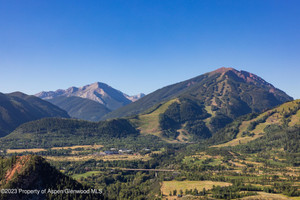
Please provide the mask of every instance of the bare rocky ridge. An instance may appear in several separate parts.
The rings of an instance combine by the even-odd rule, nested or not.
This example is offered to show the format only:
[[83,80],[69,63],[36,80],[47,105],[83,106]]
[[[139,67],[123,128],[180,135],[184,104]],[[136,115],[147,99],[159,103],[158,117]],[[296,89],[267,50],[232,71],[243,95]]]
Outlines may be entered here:
[[92,84],[77,88],[78,87],[71,87],[65,90],[60,89],[55,91],[41,92],[35,95],[36,96],[43,99],[47,100],[48,99],[52,99],[56,97],[63,96],[68,97],[75,96],[92,100],[97,102],[105,106],[110,110],[114,110],[128,104],[137,100],[145,95],[141,93],[141,94],[133,96],[130,96],[121,92],[121,91],[115,89],[104,83],[98,82]]

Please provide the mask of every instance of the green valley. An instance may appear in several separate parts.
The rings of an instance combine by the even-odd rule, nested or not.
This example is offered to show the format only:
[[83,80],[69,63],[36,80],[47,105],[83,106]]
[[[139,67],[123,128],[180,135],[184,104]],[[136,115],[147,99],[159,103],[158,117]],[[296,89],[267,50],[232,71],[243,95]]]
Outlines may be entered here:
[[[67,197],[71,199],[90,199],[99,198],[111,200],[140,199],[162,200],[179,199],[300,199],[300,162],[299,158],[300,152],[299,144],[300,134],[300,100],[293,100],[284,93],[253,74],[228,68],[222,68],[190,80],[169,86],[142,98],[135,102],[111,113],[122,112],[131,106],[135,107],[127,117],[110,119],[97,122],[60,118],[44,118],[22,124],[5,137],[0,138],[0,154],[2,155],[1,188],[6,189],[10,187],[23,187],[22,181],[40,176],[41,185],[35,185],[37,181],[29,182],[26,188],[41,187],[54,187],[51,183],[61,188],[79,188],[92,191],[96,189],[102,193]],[[60,195],[32,196],[32,198],[49,199],[58,199],[66,196]],[[47,172],[61,178],[45,180],[44,176]],[[58,184],[63,179],[67,184]],[[8,196],[2,195],[3,200]]]

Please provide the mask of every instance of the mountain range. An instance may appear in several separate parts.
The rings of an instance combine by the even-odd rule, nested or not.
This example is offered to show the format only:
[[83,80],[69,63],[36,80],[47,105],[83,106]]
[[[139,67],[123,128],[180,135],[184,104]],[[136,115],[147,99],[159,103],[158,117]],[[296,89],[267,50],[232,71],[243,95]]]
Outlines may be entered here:
[[[88,190],[92,187],[103,190],[103,194],[78,195],[71,194],[15,195],[0,194],[0,199],[152,199],[163,197],[176,197],[176,190],[188,198],[198,197],[223,199],[275,199],[284,195],[291,197],[300,197],[297,171],[300,165],[299,155],[300,123],[300,100],[295,100],[258,76],[251,73],[230,68],[221,68],[185,81],[164,87],[135,101],[121,92],[112,92],[99,83],[80,88],[68,88],[69,92],[57,94],[40,93],[47,101],[18,92],[9,94],[0,94],[0,126],[2,133],[0,140],[0,163],[0,189],[19,188],[26,190],[41,190],[48,187],[54,190]],[[221,183],[227,183],[229,186],[214,186],[210,189],[183,191],[182,186],[176,186],[177,181],[191,187],[191,183],[195,181]],[[164,185],[171,182],[175,190],[166,193]],[[157,173],[139,171],[141,170],[164,170]],[[107,107],[108,104],[121,106],[113,110]],[[103,97],[97,100],[102,90]],[[68,119],[69,115],[79,119]],[[36,155],[26,155],[33,151]]]
[[45,92],[41,92],[35,95],[36,96],[43,99],[48,101],[64,110],[66,110],[71,117],[74,118],[92,121],[98,121],[106,114],[114,110],[136,101],[146,95],[142,93],[138,94],[139,95],[130,96],[120,91],[115,89],[104,83],[97,82],[92,84],[81,87],[71,87],[65,90],[61,89],[54,91]]
[[97,102],[107,107],[108,109],[113,110],[117,109],[123,106],[135,101],[144,96],[142,93],[134,96],[130,96],[120,91],[115,89],[108,85],[104,83],[98,82],[92,84],[83,86],[84,87],[71,87],[65,90],[61,89],[59,89],[55,91],[44,92],[44,91],[34,95],[45,100],[52,99],[62,96],[69,97],[74,96],[92,100]]
[[[98,83],[80,88],[69,88],[67,93],[56,91],[57,95],[43,93],[39,93],[41,97],[46,98],[50,101],[65,108],[70,113],[73,109],[75,113],[81,112],[90,119],[98,113],[102,115],[106,113],[104,119],[126,117],[129,123],[118,123],[116,131],[123,128],[126,133],[135,133],[155,135],[170,141],[177,141],[186,142],[211,137],[215,133],[240,116],[251,113],[258,113],[294,99],[285,93],[259,77],[251,73],[243,71],[239,71],[232,68],[221,68],[216,70],[185,81],[162,88],[136,101],[111,112],[104,107],[90,106],[93,101],[74,96],[67,96],[72,94],[76,95],[83,94],[87,97],[89,93],[91,98],[97,96],[95,91],[104,91],[100,86],[103,88],[110,88],[109,86]],[[55,133],[56,137],[63,137],[74,132],[73,128],[69,129],[68,127],[64,129],[64,134],[60,136],[58,132],[66,121],[60,120],[60,123],[51,123],[51,125],[44,120],[43,123],[37,122],[30,122],[21,132],[17,130],[12,136],[16,138],[24,134],[31,133],[46,132],[50,134]],[[77,127],[75,132],[83,131],[81,122],[72,121],[72,127]],[[115,97],[119,95],[120,99],[125,99],[123,93],[114,91],[110,93]],[[85,107],[85,113],[80,109]],[[93,118],[95,121],[102,118]],[[77,118],[83,118],[82,115]],[[38,131],[35,127],[39,127]]]

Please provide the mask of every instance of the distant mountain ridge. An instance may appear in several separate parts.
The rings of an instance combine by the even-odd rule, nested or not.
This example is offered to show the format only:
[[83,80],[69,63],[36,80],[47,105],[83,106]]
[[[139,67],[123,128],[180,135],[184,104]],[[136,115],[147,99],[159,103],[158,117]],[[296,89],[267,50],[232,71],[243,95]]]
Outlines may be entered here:
[[6,94],[0,93],[0,137],[4,136],[8,134],[15,129],[15,128],[23,123],[43,118],[48,117],[58,117],[69,118],[67,112],[52,104],[39,98],[19,92],[13,92],[15,93]]
[[115,118],[136,115],[144,112],[157,104],[165,102],[177,97],[188,96],[192,96],[209,106],[218,107],[222,105],[241,104],[236,107],[243,110],[236,110],[236,112],[227,114],[235,117],[251,112],[260,112],[264,110],[275,106],[287,101],[293,100],[293,98],[289,96],[284,92],[278,89],[258,76],[254,74],[244,71],[239,71],[235,69],[222,67],[214,71],[206,73],[191,79],[167,86],[157,90],[139,100],[109,113],[102,118],[105,119]]
[[[164,138],[168,140],[184,142],[194,142],[195,140],[208,138],[240,116],[251,113],[256,113],[261,112],[293,99],[282,91],[276,88],[259,77],[251,73],[230,68],[221,68],[212,72],[206,73],[195,78],[168,86],[158,90],[126,106],[107,114],[106,117],[110,116],[114,114],[116,118],[126,116],[126,119],[116,119],[120,124],[111,124],[107,128],[111,131],[111,127],[117,127],[118,128],[110,132],[114,134],[122,130],[128,130],[128,133],[139,133],[143,135],[149,134]],[[48,120],[46,119],[22,125],[11,134],[5,138],[8,142],[15,138],[20,138],[20,141],[24,141],[22,134],[42,133],[46,132],[50,134],[49,136],[53,133],[63,135],[65,138],[67,134],[73,135],[74,130],[69,127],[77,127],[80,134],[83,129],[82,122],[88,128],[83,132],[86,134],[90,131],[91,127],[97,125],[90,122],[75,121],[69,120]],[[60,103],[73,109],[73,105],[69,105],[70,99],[65,102],[64,98],[72,98],[70,97],[60,96],[53,99],[62,98]],[[61,127],[68,122],[72,125],[66,127],[64,135]],[[28,144],[32,141],[34,145],[40,142],[39,137],[35,142],[33,139],[24,143]],[[82,102],[82,98],[73,96],[74,101]],[[95,134],[98,130],[97,128],[90,133]],[[103,121],[108,124],[111,120]],[[94,109],[92,105],[88,110]],[[82,103],[83,105],[88,106],[88,104]],[[121,120],[128,120],[126,123]],[[30,128],[25,130],[25,126]],[[105,129],[101,129],[100,134]],[[22,144],[19,142],[14,145]],[[60,122],[56,125],[54,122]],[[79,135],[76,138],[80,140]],[[59,133],[55,132],[60,129]]]
[[130,96],[120,91],[115,89],[108,85],[104,83],[98,82],[92,84],[86,85],[82,87],[71,87],[65,90],[61,89],[54,91],[45,92],[45,91],[39,93],[34,95],[45,100],[52,99],[62,96],[68,97],[75,96],[92,100],[97,102],[107,107],[108,109],[113,110],[117,109],[123,106],[135,101],[144,96],[142,93],[134,96]]

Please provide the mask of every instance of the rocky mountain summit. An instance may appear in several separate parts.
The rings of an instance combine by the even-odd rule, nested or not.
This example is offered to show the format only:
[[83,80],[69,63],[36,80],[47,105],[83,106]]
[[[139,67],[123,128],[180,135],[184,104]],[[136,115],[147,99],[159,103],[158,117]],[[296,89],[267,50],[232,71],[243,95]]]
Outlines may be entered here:
[[92,100],[97,102],[103,105],[109,109],[114,110],[135,101],[146,95],[142,94],[142,93],[134,96],[130,96],[120,91],[115,89],[108,85],[104,83],[98,82],[92,84],[86,85],[82,87],[71,87],[65,90],[61,89],[59,89],[55,91],[50,91],[46,92],[44,91],[37,94],[35,96],[46,100],[51,99],[62,96],[69,97],[74,96]]

